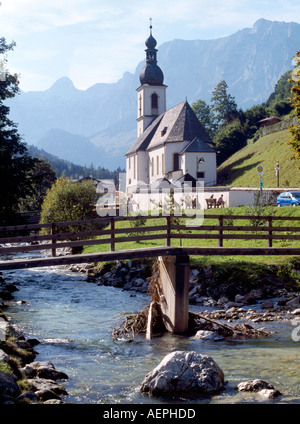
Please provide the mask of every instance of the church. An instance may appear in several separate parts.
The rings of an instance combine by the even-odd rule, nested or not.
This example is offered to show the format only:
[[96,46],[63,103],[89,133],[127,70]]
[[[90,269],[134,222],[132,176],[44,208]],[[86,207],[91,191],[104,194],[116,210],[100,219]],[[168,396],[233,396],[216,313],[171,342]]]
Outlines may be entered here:
[[152,25],[150,25],[150,35],[145,42],[146,48],[146,64],[140,73],[140,85],[137,89],[137,138],[126,154],[126,193],[135,193],[140,187],[157,188],[164,183],[179,185],[187,181],[192,184],[198,181],[203,182],[204,186],[211,186],[216,185],[216,151],[209,136],[186,100],[166,111],[166,95],[167,87],[164,83],[164,75],[157,63],[157,43],[152,34]]

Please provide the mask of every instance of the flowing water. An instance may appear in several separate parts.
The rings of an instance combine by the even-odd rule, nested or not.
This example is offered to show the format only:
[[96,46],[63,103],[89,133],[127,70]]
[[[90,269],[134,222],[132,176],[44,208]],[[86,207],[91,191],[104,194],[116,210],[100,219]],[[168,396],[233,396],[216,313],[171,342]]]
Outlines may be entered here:
[[[189,403],[189,399],[179,398],[153,398],[139,392],[139,388],[144,376],[158,364],[164,356],[175,350],[192,350],[212,356],[224,372],[226,381],[226,389],[219,395],[191,400],[194,403],[255,403],[267,402],[255,394],[248,394],[236,391],[235,387],[239,382],[258,378],[268,381],[285,395],[274,403],[300,403],[300,343],[292,340],[291,333],[294,328],[290,322],[262,323],[265,328],[273,332],[270,337],[250,340],[211,342],[200,341],[194,338],[166,334],[148,341],[141,337],[130,343],[126,341],[113,341],[111,331],[122,318],[123,312],[137,312],[150,302],[149,295],[124,291],[118,288],[102,286],[87,282],[85,275],[72,273],[63,267],[50,267],[27,270],[5,271],[3,276],[7,282],[19,282],[19,291],[14,293],[15,298],[7,312],[13,323],[21,328],[26,338],[37,338],[41,343],[34,348],[39,354],[36,359],[40,361],[52,361],[57,369],[66,372],[70,378],[62,383],[69,393],[63,400],[79,404],[112,403]],[[202,310],[193,306],[190,310]],[[18,300],[26,300],[22,305]],[[261,322],[257,327],[263,327]]]

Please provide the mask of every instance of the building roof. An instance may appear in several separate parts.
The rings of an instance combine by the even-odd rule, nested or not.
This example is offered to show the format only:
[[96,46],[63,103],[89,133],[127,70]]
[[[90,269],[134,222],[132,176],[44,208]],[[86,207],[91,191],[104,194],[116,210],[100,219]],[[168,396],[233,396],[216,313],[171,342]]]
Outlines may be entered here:
[[180,153],[181,154],[187,152],[215,152],[215,150],[208,144],[202,140],[198,137],[197,137],[189,143]]
[[192,183],[192,186],[195,186],[197,182],[197,181],[193,176],[188,173],[185,174],[176,180],[176,184],[178,181],[181,185],[185,185],[183,184],[187,182],[189,183]]
[[281,121],[281,118],[277,116],[270,116],[272,117],[268,117],[263,119],[259,121],[258,121],[260,125],[264,126],[271,125],[273,124]]
[[187,151],[200,151],[205,152],[214,150],[206,143],[212,144],[212,141],[187,101],[184,101],[168,110],[155,119],[135,142],[126,154],[129,155],[139,151],[151,150],[152,149],[168,143],[181,142],[191,142],[186,148],[191,148]]

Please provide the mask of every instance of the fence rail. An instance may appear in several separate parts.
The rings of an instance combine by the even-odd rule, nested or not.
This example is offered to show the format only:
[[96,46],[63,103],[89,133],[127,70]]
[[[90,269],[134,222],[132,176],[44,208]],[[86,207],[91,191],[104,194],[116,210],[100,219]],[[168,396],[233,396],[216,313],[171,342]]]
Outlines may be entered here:
[[[58,248],[76,248],[84,246],[108,244],[111,252],[116,251],[116,243],[162,240],[166,247],[170,247],[172,240],[180,239],[217,240],[219,248],[224,247],[224,240],[265,240],[268,248],[272,248],[274,240],[296,241],[300,239],[300,217],[221,215],[206,214],[204,218],[204,225],[191,227],[181,223],[180,218],[191,218],[185,215],[181,217],[163,216],[137,216],[101,218],[85,220],[70,221],[25,225],[0,227],[0,254],[11,254],[25,251],[50,250],[51,256],[55,257]],[[116,224],[123,221],[130,222],[136,221],[137,225],[119,229]],[[236,220],[246,220],[260,225],[233,225]],[[216,225],[209,225],[205,224],[206,219],[217,220]],[[280,225],[281,221],[294,222],[294,226]],[[146,225],[138,225],[140,218],[147,218]],[[40,234],[41,230],[46,230],[50,234]],[[154,225],[148,224],[154,221]],[[280,223],[275,226],[275,222]]]

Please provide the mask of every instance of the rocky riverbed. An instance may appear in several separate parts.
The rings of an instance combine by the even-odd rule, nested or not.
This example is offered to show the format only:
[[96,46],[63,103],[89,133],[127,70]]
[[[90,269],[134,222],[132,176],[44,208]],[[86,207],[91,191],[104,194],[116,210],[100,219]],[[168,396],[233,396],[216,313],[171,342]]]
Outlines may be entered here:
[[[293,269],[288,273],[273,266],[267,267],[263,274],[247,275],[247,272],[238,272],[236,265],[231,271],[227,269],[222,272],[219,268],[215,269],[211,266],[204,266],[191,269],[189,283],[189,305],[197,305],[224,311],[234,311],[230,318],[226,315],[226,319],[240,319],[244,309],[237,312],[235,308],[243,308],[250,309],[250,315],[253,322],[280,319],[288,311],[300,308],[300,285],[299,270]],[[152,262],[118,262],[105,264],[100,270],[92,264],[71,265],[67,268],[74,272],[81,272],[86,274],[89,281],[98,285],[111,286],[130,291],[133,296],[135,292],[147,293],[152,273]],[[256,308],[257,305],[263,312],[251,311],[251,307]]]
[[[265,275],[252,276],[243,280],[239,274],[228,275],[208,266],[191,269],[190,276],[190,305],[199,305],[204,309],[201,315],[205,319],[227,323],[237,323],[241,324],[256,323],[263,323],[269,321],[289,320],[300,314],[300,298],[298,289],[297,278],[290,278],[290,274],[284,273],[281,277],[276,270],[272,269]],[[52,362],[35,361],[37,354],[35,347],[40,341],[33,339],[25,340],[24,336],[10,323],[9,314],[6,303],[14,300],[14,291],[18,290],[18,283],[8,284],[0,276],[0,403],[62,403],[61,397],[67,394],[62,382],[69,377],[56,369]],[[139,293],[147,293],[152,273],[152,262],[119,262],[106,264],[100,269],[92,264],[77,265],[68,267],[71,271],[83,273],[86,277],[86,281],[101,286],[112,286],[129,292],[131,297]],[[207,331],[203,330],[192,336],[205,340],[212,336],[216,342],[222,340]],[[266,383],[261,390],[271,390]]]
[[7,306],[6,301],[13,301],[14,297],[12,293],[18,290],[18,284],[7,284],[4,280],[0,275],[0,404],[15,404],[32,403],[53,404],[62,403],[61,397],[68,393],[59,381],[69,378],[66,374],[57,370],[51,362],[46,362],[34,361],[38,354],[33,348],[40,343],[37,339],[32,339],[25,340],[24,335],[13,325],[11,325],[9,316],[6,312]]

